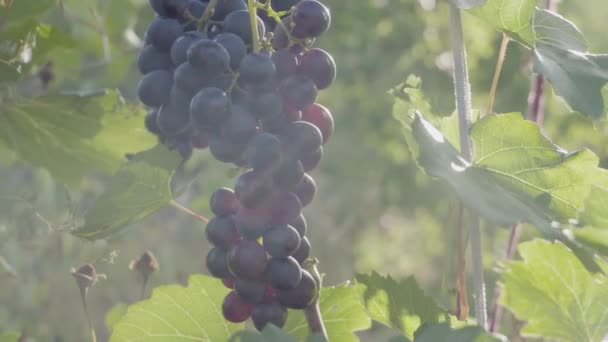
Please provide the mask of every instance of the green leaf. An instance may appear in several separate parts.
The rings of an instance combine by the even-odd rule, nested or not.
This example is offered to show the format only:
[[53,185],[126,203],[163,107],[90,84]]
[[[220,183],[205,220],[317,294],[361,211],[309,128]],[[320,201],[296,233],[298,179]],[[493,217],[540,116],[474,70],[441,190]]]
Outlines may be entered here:
[[240,331],[235,334],[230,338],[229,342],[297,342],[298,339],[285,333],[284,331],[277,327],[271,324],[267,324],[261,332],[250,330],[246,330]]
[[462,9],[470,9],[484,4],[484,3],[489,0],[451,0],[451,2],[455,4],[458,7]]
[[21,333],[17,332],[8,332],[0,334],[0,342],[18,342],[21,336]]
[[409,277],[403,280],[399,281],[394,280],[391,276],[384,277],[375,272],[368,275],[364,275],[360,274],[356,276],[357,281],[367,287],[363,295],[363,302],[367,311],[372,319],[385,325],[401,331],[409,338],[413,337],[415,331],[422,325],[428,323],[435,323],[441,321],[447,314],[446,310],[442,309],[431,297],[427,296],[417,283],[414,277]]
[[498,342],[502,340],[489,334],[483,328],[476,326],[469,326],[458,329],[452,329],[448,323],[440,323],[427,326],[422,326],[416,334],[414,342],[435,342],[439,341],[460,342]]
[[608,334],[608,278],[602,274],[593,275],[589,273],[571,251],[562,244],[538,240],[520,244],[519,251],[523,261],[508,262],[501,278],[503,290],[500,302],[515,314],[517,318],[527,323],[522,330],[522,335],[532,337],[543,336],[544,338],[561,341],[599,341]]
[[7,104],[0,116],[0,141],[16,152],[19,158],[26,160],[37,166],[45,168],[58,179],[70,185],[78,185],[81,178],[93,171],[111,173],[117,170],[123,162],[127,148],[138,150],[148,148],[154,144],[155,138],[144,129],[142,121],[145,114],[142,108],[126,104],[116,91],[105,91],[96,96],[62,95],[52,95],[35,98],[19,98]]
[[608,80],[608,55],[598,55],[572,50],[568,50],[549,44],[539,42],[535,45],[533,66],[534,72],[542,74],[551,82],[557,94],[561,96],[573,110],[589,115],[596,119],[600,118],[604,111],[604,102],[601,90]]
[[508,35],[512,38],[529,47],[534,46],[535,37],[532,25],[532,21],[536,5],[534,0],[489,0],[482,6],[473,9],[469,12]]
[[129,225],[141,220],[169,203],[173,198],[170,186],[170,181],[175,169],[179,166],[182,157],[176,152],[170,151],[163,145],[158,144],[155,148],[137,154],[112,177],[106,190],[97,200],[92,208],[85,214],[85,226],[72,232],[77,236],[92,240],[105,238],[124,229]]
[[126,313],[129,305],[122,303],[118,303],[111,308],[108,312],[105,317],[105,325],[108,331],[112,331],[114,327]]
[[177,285],[162,286],[154,289],[150,299],[130,305],[127,312],[114,327],[110,342],[131,341],[137,340],[158,342],[199,341],[226,341],[237,331],[243,329],[244,324],[232,324],[224,319],[221,308],[223,299],[229,291],[217,279],[202,275],[191,275],[187,288]]
[[[34,18],[42,14],[51,8],[54,4],[56,0],[14,0],[10,2],[11,5],[9,9],[6,5],[0,5],[0,17],[4,17],[6,14],[6,24],[8,25],[22,21],[23,21],[29,18]],[[8,1],[3,3],[9,3]]]
[[[364,330],[370,328],[371,321],[366,312],[361,300],[365,289],[364,285],[358,284],[324,288],[320,292],[320,309],[330,341],[349,342],[359,340],[353,332]],[[287,322],[283,330],[288,334],[296,337],[300,340],[305,340],[309,334],[309,330],[306,319],[303,312],[299,310],[290,310]]]
[[549,10],[536,8],[534,18],[534,29],[536,40],[536,42],[539,42],[552,45],[564,49],[569,49],[579,51],[587,51],[587,45],[583,33],[570,21],[558,14]]

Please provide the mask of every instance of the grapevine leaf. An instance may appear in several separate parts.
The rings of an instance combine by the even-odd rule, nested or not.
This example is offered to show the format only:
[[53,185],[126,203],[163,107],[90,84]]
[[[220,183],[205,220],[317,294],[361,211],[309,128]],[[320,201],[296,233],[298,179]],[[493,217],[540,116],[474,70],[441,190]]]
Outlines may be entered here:
[[539,42],[552,45],[564,49],[569,49],[577,51],[586,51],[587,45],[583,33],[573,23],[557,13],[549,10],[536,8],[534,19],[534,29],[536,40],[536,42]]
[[562,341],[599,341],[608,334],[608,278],[602,274],[593,275],[589,273],[571,251],[561,243],[555,243],[539,240],[535,240],[519,245],[519,251],[523,260],[506,263],[506,269],[501,278],[503,289],[500,302],[515,314],[518,319],[527,322],[521,333],[526,336],[542,337]]
[[146,132],[142,124],[143,112],[140,108],[126,104],[116,91],[105,91],[96,96],[66,95],[52,95],[33,98],[19,98],[5,105],[4,111],[0,115],[0,142],[17,153],[18,157],[28,161],[37,166],[45,168],[58,179],[70,185],[78,185],[82,177],[93,171],[111,173],[118,169],[124,159],[125,146],[138,150],[147,148],[153,144],[155,138]]
[[529,47],[534,46],[535,36],[532,26],[532,22],[534,15],[536,0],[489,0],[482,6],[471,9],[470,13],[478,17],[489,24],[492,25],[512,38]]
[[[342,342],[359,341],[354,332],[367,329],[371,326],[371,321],[366,312],[361,300],[365,289],[364,285],[358,284],[354,285],[348,285],[324,288],[320,292],[320,297],[319,302],[321,312],[330,341],[338,341]],[[301,310],[296,311],[290,310],[287,322],[283,329],[288,335],[295,336],[301,340],[305,340],[309,333],[309,329],[305,316]]]
[[356,275],[357,282],[366,286],[366,290],[363,294],[363,302],[366,309],[372,319],[385,325],[401,331],[409,338],[413,337],[415,331],[423,324],[439,322],[447,314],[446,310],[442,309],[433,299],[425,294],[416,281],[414,277],[410,277],[400,281],[394,280],[390,275],[385,277],[374,272],[369,275]]
[[20,340],[21,334],[18,332],[6,332],[8,333],[4,333],[0,334],[0,342],[17,342]]
[[601,255],[608,256],[608,211],[605,209],[608,208],[608,171],[604,171],[600,176],[597,184],[593,186],[590,194],[586,202],[585,209],[580,216],[580,224],[584,228],[574,228],[573,233],[577,241],[585,245],[590,247]]
[[470,9],[479,6],[483,5],[487,0],[452,0],[450,1],[454,4],[459,8],[464,9]]
[[182,157],[176,152],[170,151],[162,145],[158,145],[154,148],[137,154],[112,177],[106,190],[97,200],[92,208],[86,213],[84,226],[72,232],[77,236],[92,240],[105,238],[124,229],[129,225],[139,221],[169,203],[173,198],[170,186],[170,181],[175,169],[179,166]]
[[479,326],[469,326],[458,329],[452,329],[448,323],[439,323],[422,327],[416,332],[415,342],[434,342],[439,341],[462,342],[499,342],[502,340],[497,337],[492,336]]
[[299,340],[294,337],[289,335],[282,330],[271,324],[267,324],[261,332],[250,330],[246,330],[240,331],[236,333],[230,338],[229,342],[296,342]]
[[162,286],[153,290],[151,298],[129,306],[127,312],[114,326],[110,342],[131,341],[137,340],[162,342],[191,341],[227,341],[232,334],[243,328],[244,324],[232,324],[224,319],[221,308],[223,299],[229,290],[224,287],[217,279],[202,275],[191,275],[187,288],[177,285]]

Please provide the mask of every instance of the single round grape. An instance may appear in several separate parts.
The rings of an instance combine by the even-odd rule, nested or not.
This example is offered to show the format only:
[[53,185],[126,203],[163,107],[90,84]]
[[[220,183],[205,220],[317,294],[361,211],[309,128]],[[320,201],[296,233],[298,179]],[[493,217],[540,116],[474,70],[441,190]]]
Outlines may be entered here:
[[247,8],[246,0],[219,0],[216,5],[212,18],[213,20],[218,21],[223,20],[229,13],[241,10],[246,10]]
[[319,165],[324,153],[323,147],[319,147],[318,149],[312,152],[307,153],[302,156],[301,155],[300,161],[301,161],[305,171],[309,172],[313,170]]
[[224,248],[228,248],[241,239],[241,237],[237,230],[234,220],[231,216],[219,217],[219,216],[211,219],[208,223],[206,227],[206,236],[209,242],[210,242],[215,246]]
[[[299,234],[301,239],[305,237],[307,230],[307,222],[303,214],[300,215],[300,216],[290,223],[291,226],[298,231]],[[301,243],[302,245],[302,240]]]
[[318,90],[326,89],[335,81],[336,75],[336,65],[331,55],[322,49],[314,48],[305,52],[299,59],[300,63],[298,68],[300,73],[310,78],[315,84]]
[[292,75],[296,73],[298,69],[298,60],[295,54],[294,54],[287,48],[281,48],[273,53],[271,57],[276,69],[276,75],[279,79],[283,79],[288,76]]
[[329,9],[319,1],[313,0],[303,0],[296,5],[291,16],[294,26],[292,33],[294,37],[299,38],[318,37],[329,29],[331,22],[331,17]]
[[279,292],[278,297],[279,302],[288,308],[293,309],[304,309],[312,303],[316,298],[318,294],[318,288],[316,283],[308,271],[302,269],[302,277],[300,283],[294,288],[287,290],[283,290]]
[[235,185],[235,194],[243,206],[251,208],[262,205],[270,198],[274,191],[271,180],[264,171],[250,170],[240,175]]
[[187,52],[190,47],[196,42],[207,37],[204,33],[197,31],[187,31],[179,38],[175,41],[171,47],[170,55],[172,62],[176,65],[180,65],[187,61]]
[[297,74],[298,75],[293,75],[286,78],[279,84],[279,92],[283,98],[286,108],[290,110],[300,110],[314,103],[317,97],[318,92],[316,86],[312,80],[305,76]]
[[253,307],[251,303],[249,303],[239,296],[235,291],[231,291],[224,299],[222,306],[222,311],[224,316],[227,321],[234,323],[240,323],[245,321],[251,316]]
[[281,97],[274,91],[266,91],[262,92],[252,92],[248,93],[246,100],[254,115],[259,119],[267,119],[272,120],[272,118],[282,115],[283,107],[283,102]]
[[154,109],[149,110],[145,118],[145,126],[148,131],[153,134],[159,136],[163,134],[157,124],[158,108],[156,108]]
[[277,196],[273,201],[272,212],[272,222],[275,224],[287,224],[292,221],[296,219],[301,213],[302,205],[298,197],[294,193],[288,192],[283,192]]
[[178,20],[167,18],[157,17],[150,24],[146,32],[146,38],[157,50],[168,52],[175,41],[184,33],[181,25]]
[[282,225],[277,225],[272,227],[265,232],[263,236],[263,244],[266,251],[271,256],[275,258],[284,258],[291,255],[299,248],[300,242],[300,237],[297,231],[292,227],[286,224]]
[[157,125],[160,130],[164,136],[169,137],[175,137],[182,134],[186,133],[190,128],[190,123],[189,114],[177,111],[171,106],[162,106],[159,110],[157,117]]
[[304,207],[311,203],[315,196],[317,187],[315,182],[313,178],[309,175],[305,174],[301,182],[297,186],[294,192],[297,195],[301,202],[303,207]]
[[307,237],[305,236],[303,237],[302,237],[300,242],[300,246],[292,256],[295,259],[301,264],[310,256],[311,245]]
[[212,156],[217,160],[226,163],[233,163],[241,159],[246,147],[246,144],[236,144],[228,141],[220,137],[213,135],[209,137],[209,150]]
[[288,313],[287,308],[282,305],[276,301],[266,301],[254,305],[253,308],[251,317],[257,330],[262,331],[267,324],[270,323],[279,328],[282,328],[285,324],[287,319]]
[[247,54],[247,47],[244,41],[240,37],[235,34],[228,32],[224,32],[215,37],[215,41],[224,47],[230,56],[230,66],[233,70],[237,70],[240,64],[243,59]]
[[152,71],[157,70],[169,70],[174,66],[169,55],[167,52],[161,51],[156,48],[152,45],[147,45],[142,48],[139,53],[137,59],[137,65],[139,70],[141,74],[146,74]]
[[289,159],[284,161],[281,166],[276,172],[273,179],[275,184],[280,190],[285,191],[291,191],[295,190],[302,181],[304,177],[305,172],[302,164],[299,160],[295,159]]
[[249,141],[246,153],[247,160],[250,167],[256,170],[265,170],[274,168],[280,163],[281,153],[281,142],[275,135],[268,133],[262,133],[257,135]]
[[231,108],[231,103],[230,99],[226,93],[220,89],[216,88],[204,88],[197,93],[192,99],[189,109],[192,121],[197,127],[204,127],[221,124],[229,119]]
[[228,253],[226,250],[219,247],[214,247],[208,252],[206,259],[206,263],[207,269],[211,275],[217,278],[224,278],[231,277],[232,275],[228,267]]
[[313,104],[308,106],[302,111],[302,120],[309,122],[316,126],[321,132],[323,139],[323,144],[327,143],[333,134],[334,130],[334,122],[333,118],[329,109],[318,103]]
[[196,131],[196,132],[192,134],[191,139],[190,137],[192,147],[198,149],[204,149],[208,147],[209,139],[208,133],[204,131]]
[[300,282],[302,278],[302,270],[299,264],[293,257],[287,257],[285,258],[271,258],[268,262],[266,273],[267,278],[270,284],[275,288],[281,290],[286,290],[295,288]]
[[206,39],[201,39],[194,43],[187,51],[187,61],[193,66],[208,72],[221,73],[228,69],[230,62],[230,56],[224,47],[220,44],[214,41]]
[[238,200],[233,190],[228,188],[220,188],[213,193],[210,198],[210,208],[213,213],[218,216],[226,216],[231,215],[237,212],[238,208]]
[[228,265],[229,269],[237,278],[246,279],[262,279],[267,263],[267,257],[263,246],[254,240],[240,240],[236,245],[231,248],[228,254]]
[[246,108],[240,105],[233,105],[231,108],[231,114],[228,120],[222,124],[221,131],[222,136],[232,142],[245,144],[257,133],[257,122],[252,113]]
[[257,208],[253,209],[241,206],[235,215],[235,221],[238,231],[245,239],[254,240],[260,238],[270,226],[271,214],[266,208]]
[[174,76],[175,85],[180,89],[190,94],[194,95],[200,90],[205,87],[211,77],[209,74],[202,70],[194,67],[188,62],[182,64],[175,69]]
[[299,159],[315,151],[321,147],[322,143],[322,133],[318,128],[309,122],[301,121],[297,121],[292,123],[286,128],[285,132],[281,135],[281,139],[284,144],[286,151],[292,156]]
[[264,281],[258,280],[236,279],[234,288],[241,298],[242,298],[248,302],[254,304],[261,302],[264,298],[266,293],[266,285]]
[[150,107],[159,107],[168,103],[170,99],[170,94],[173,83],[172,75],[169,71],[163,70],[155,70],[145,75],[139,83],[138,90],[138,95],[141,102]]
[[270,57],[261,53],[253,53],[247,55],[241,62],[239,68],[240,73],[239,78],[244,84],[249,85],[261,84],[270,82],[273,78],[276,71],[275,66]]
[[[225,18],[224,21],[224,32],[228,32],[233,33],[240,37],[247,45],[250,45],[252,41],[252,35],[250,21],[250,15],[248,10],[240,10],[229,13]],[[258,34],[258,38],[264,37],[265,33],[265,27],[263,21],[257,16]]]

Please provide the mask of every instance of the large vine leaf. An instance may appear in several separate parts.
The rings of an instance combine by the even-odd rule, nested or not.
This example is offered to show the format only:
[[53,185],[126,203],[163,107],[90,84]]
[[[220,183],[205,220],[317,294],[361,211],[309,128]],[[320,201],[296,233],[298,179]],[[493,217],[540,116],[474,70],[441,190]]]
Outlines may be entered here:
[[592,187],[591,192],[587,200],[584,212],[581,213],[580,219],[580,224],[584,228],[575,228],[573,231],[576,240],[592,248],[604,256],[608,256],[608,210],[605,209],[608,208],[608,170],[599,177],[601,181]]
[[[354,332],[364,330],[370,328],[371,322],[362,303],[362,297],[366,287],[361,284],[356,284],[333,287],[328,287],[321,289],[319,303],[321,312],[330,341],[349,342],[360,341]],[[306,340],[309,334],[309,330],[306,319],[302,311],[298,311],[290,310],[287,322],[283,329],[288,335],[297,337],[300,340]]]
[[446,310],[442,308],[429,296],[427,296],[417,283],[414,277],[409,277],[403,280],[399,281],[394,280],[391,276],[384,277],[375,272],[368,275],[360,274],[356,276],[357,282],[367,286],[363,295],[363,303],[368,313],[372,319],[385,325],[401,331],[409,338],[413,337],[415,332],[421,325],[426,324],[436,323],[444,319],[447,314]]
[[170,151],[163,145],[158,144],[155,148],[135,154],[131,160],[127,163],[112,177],[106,190],[97,200],[92,208],[86,213],[84,226],[72,232],[77,236],[92,240],[105,238],[124,229],[129,225],[139,221],[166,205],[173,199],[170,183],[172,175],[182,160],[178,152]]
[[93,171],[111,173],[117,170],[124,160],[126,148],[137,150],[148,148],[154,144],[154,137],[146,132],[142,124],[144,112],[141,108],[126,104],[116,91],[105,91],[95,95],[52,95],[33,98],[18,98],[4,105],[0,118],[0,142],[17,153],[18,157],[40,167],[46,168],[58,179],[70,185],[77,185],[83,177]]
[[223,299],[229,290],[224,287],[217,279],[202,275],[192,275],[189,280],[189,284],[187,288],[177,285],[162,286],[155,289],[150,299],[129,306],[127,313],[114,326],[110,342],[133,341],[173,342],[186,341],[226,341],[237,331],[243,328],[244,324],[232,324],[224,319],[221,308]]
[[488,0],[483,6],[471,9],[470,13],[474,15],[508,35],[512,38],[529,47],[533,46],[535,39],[534,32],[532,26],[532,21],[535,9],[535,0]]
[[460,342],[500,342],[502,339],[491,335],[479,326],[469,326],[458,329],[452,329],[449,323],[439,323],[427,326],[422,326],[416,333],[414,342],[435,342],[439,341]]
[[602,274],[591,275],[570,250],[562,244],[538,240],[520,244],[519,251],[524,260],[506,263],[506,269],[501,278],[503,290],[500,302],[515,314],[518,319],[527,322],[522,331],[525,336],[536,337],[540,336],[560,341],[601,341],[608,333],[608,278]]

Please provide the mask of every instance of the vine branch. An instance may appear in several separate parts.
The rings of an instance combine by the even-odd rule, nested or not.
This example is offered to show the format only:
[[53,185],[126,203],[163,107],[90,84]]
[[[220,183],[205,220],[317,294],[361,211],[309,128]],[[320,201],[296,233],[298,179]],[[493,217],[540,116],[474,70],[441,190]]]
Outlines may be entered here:
[[503,34],[497,62],[495,70],[489,95],[488,103],[486,109],[486,113],[490,113],[493,112],[494,105],[498,84],[504,63],[508,46],[510,41],[509,37],[505,34]]
[[256,0],[248,0],[248,5],[250,18],[250,22],[252,38],[252,49],[254,53],[259,52],[260,48],[259,36],[258,35],[257,13]]
[[[471,90],[468,75],[468,69],[466,59],[466,50],[463,38],[463,31],[461,14],[459,8],[450,2],[450,20],[451,36],[453,48],[454,78],[456,105],[458,112],[461,150],[465,158],[470,161],[472,157],[472,153],[469,136],[469,131],[472,120],[472,111]],[[472,258],[473,280],[475,292],[475,311],[478,324],[486,330],[487,324],[487,319],[485,289],[485,284],[483,274],[483,264],[481,242],[481,235],[479,219],[474,213],[469,212],[470,237]]]

